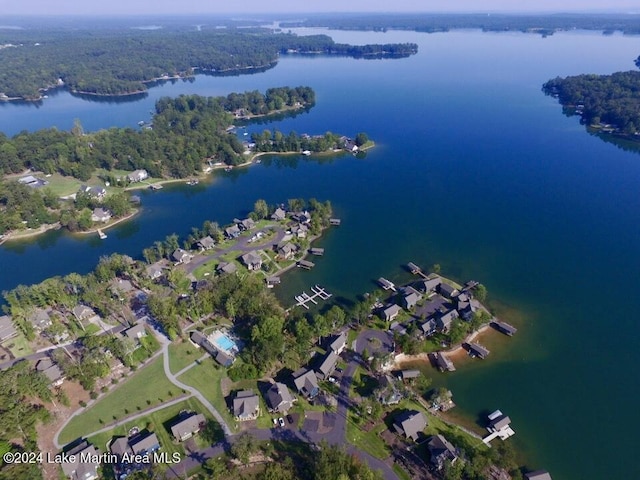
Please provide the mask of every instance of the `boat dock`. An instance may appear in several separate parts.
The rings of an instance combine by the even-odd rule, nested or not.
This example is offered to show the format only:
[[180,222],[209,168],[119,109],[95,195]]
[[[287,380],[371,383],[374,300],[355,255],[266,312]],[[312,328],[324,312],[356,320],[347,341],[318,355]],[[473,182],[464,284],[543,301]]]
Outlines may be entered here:
[[406,267],[410,272],[411,274],[418,275],[424,278],[425,279],[429,279],[429,276],[423,272],[423,270],[416,264],[412,262],[409,262],[406,266]]
[[309,270],[315,266],[316,265],[312,262],[305,260],[300,260],[297,262],[297,266],[301,268],[303,268]]
[[484,359],[489,355],[490,351],[481,345],[477,343],[468,343],[467,345],[468,351],[471,356],[481,358],[479,359]]
[[329,219],[330,225],[336,226],[339,226],[341,223],[341,219],[335,218],[331,218]]
[[159,184],[150,184],[149,187],[150,189],[155,190],[159,190],[163,188],[163,185]]
[[99,229],[98,228],[97,232],[100,239],[106,239],[107,237],[107,235]]
[[322,256],[324,253],[324,248],[312,248],[308,251],[313,255],[318,256]]
[[297,302],[296,306],[301,306],[309,310],[308,302],[317,305],[316,297],[322,300],[326,300],[333,295],[328,292],[322,287],[316,285],[311,288],[312,296],[303,291],[301,294],[294,297]]
[[448,371],[452,372],[456,370],[456,369],[452,361],[441,352],[437,352],[433,354],[436,365],[441,372]]
[[378,280],[378,284],[385,290],[391,290],[395,292],[396,288],[394,283],[382,277],[381,276]]
[[491,322],[491,326],[492,326],[497,330],[504,334],[509,336],[513,336],[517,331],[517,329],[511,325],[505,322],[495,320]]

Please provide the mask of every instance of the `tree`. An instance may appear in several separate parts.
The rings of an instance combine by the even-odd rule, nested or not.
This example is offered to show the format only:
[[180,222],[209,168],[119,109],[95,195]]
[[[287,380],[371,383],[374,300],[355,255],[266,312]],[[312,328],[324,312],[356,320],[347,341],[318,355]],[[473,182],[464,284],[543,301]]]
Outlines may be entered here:
[[366,133],[362,132],[361,132],[357,134],[355,138],[355,142],[356,146],[360,147],[366,144],[369,140],[369,139]]
[[242,463],[246,466],[249,462],[250,456],[258,450],[258,444],[255,438],[247,432],[241,434],[233,444],[231,448],[231,454]]
[[434,273],[439,274],[441,271],[441,265],[436,263],[431,266],[431,271]]
[[254,212],[259,220],[267,217],[269,212],[268,206],[265,200],[261,199],[259,199],[255,202],[254,207]]
[[481,302],[485,301],[487,295],[487,291],[486,287],[482,284],[478,284],[475,288],[474,291],[474,295],[477,300]]

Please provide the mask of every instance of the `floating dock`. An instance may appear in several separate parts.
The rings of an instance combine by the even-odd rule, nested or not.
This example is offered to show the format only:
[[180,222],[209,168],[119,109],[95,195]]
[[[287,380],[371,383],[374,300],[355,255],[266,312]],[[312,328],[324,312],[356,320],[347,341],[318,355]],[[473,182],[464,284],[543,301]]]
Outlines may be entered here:
[[341,219],[335,218],[331,218],[329,219],[330,225],[336,226],[339,226],[341,223]]
[[309,309],[308,303],[312,303],[316,305],[319,303],[315,300],[318,298],[322,300],[326,300],[333,295],[328,292],[322,287],[316,285],[311,288],[312,296],[303,291],[301,294],[294,297],[297,302],[296,306],[301,306],[307,309]]
[[382,277],[381,276],[378,280],[378,284],[385,290],[391,290],[395,292],[396,288],[394,283]]
[[313,255],[318,256],[322,256],[324,253],[324,248],[312,248],[308,251]]
[[492,326],[497,330],[504,334],[509,336],[513,336],[517,331],[517,329],[511,325],[505,322],[495,320],[491,322],[491,326]]
[[106,239],[107,237],[107,235],[99,229],[98,228],[97,232],[100,239]]
[[297,266],[301,268],[303,268],[309,270],[315,266],[316,265],[312,262],[305,260],[300,260],[297,262]]
[[149,187],[150,189],[155,190],[159,190],[163,188],[163,185],[159,184],[150,184]]
[[418,274],[422,272],[421,268],[412,262],[409,262],[407,265],[407,269],[413,274]]

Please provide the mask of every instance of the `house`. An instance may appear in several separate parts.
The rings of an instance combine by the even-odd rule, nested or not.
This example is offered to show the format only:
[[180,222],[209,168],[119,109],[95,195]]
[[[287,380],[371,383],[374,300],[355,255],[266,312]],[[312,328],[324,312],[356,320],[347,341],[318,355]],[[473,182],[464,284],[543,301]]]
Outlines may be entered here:
[[13,324],[11,317],[5,315],[0,317],[0,343],[12,338],[18,335],[18,333]]
[[347,332],[345,331],[336,336],[334,336],[328,346],[330,350],[334,352],[339,355],[343,352],[346,347],[347,339]]
[[461,318],[466,321],[472,321],[476,309],[468,295],[465,293],[460,293],[456,299],[456,308]]
[[413,291],[403,296],[402,301],[405,308],[405,309],[409,310],[415,307],[418,301],[420,300],[420,296],[417,292]]
[[552,480],[552,478],[547,470],[538,470],[533,472],[525,473],[524,476],[525,480]]
[[79,444],[64,453],[67,460],[60,464],[66,477],[75,480],[93,480],[98,479],[98,472],[99,462],[92,461],[98,459],[100,455],[95,446],[90,444],[85,440]]
[[34,188],[40,188],[40,187],[48,185],[49,182],[45,180],[37,178],[33,176],[29,175],[29,176],[22,177],[18,179],[18,182],[29,187]]
[[277,251],[279,259],[285,260],[289,260],[294,257],[295,253],[297,252],[298,248],[297,246],[289,242],[281,242],[277,247]]
[[319,387],[317,381],[317,376],[313,371],[303,368],[293,373],[294,383],[297,391],[307,399],[311,399],[318,395],[319,391]]
[[36,331],[41,331],[50,326],[52,322],[48,312],[42,309],[37,308],[29,315],[28,320],[33,326]]
[[243,421],[254,420],[260,415],[259,402],[259,396],[253,392],[254,391],[250,389],[237,392],[236,396],[233,401],[233,412],[234,416],[237,421]]
[[214,356],[215,361],[224,367],[229,367],[234,363],[235,359],[233,356],[229,355],[226,353],[219,350],[216,350],[216,352]]
[[112,281],[111,284],[110,289],[113,294],[119,298],[123,298],[134,290],[133,286],[129,280],[117,278]]
[[109,445],[109,449],[111,453],[117,456],[118,462],[122,462],[122,458],[126,455],[129,456],[134,455],[129,444],[129,439],[126,437],[121,437],[112,440]]
[[241,256],[242,261],[250,271],[259,271],[262,266],[262,258],[256,251],[251,251]]
[[401,310],[401,308],[397,305],[394,304],[389,306],[382,311],[382,318],[386,321],[392,321],[397,317]]
[[78,193],[85,194],[92,198],[99,200],[103,200],[107,193],[105,188],[98,186],[92,186],[82,185]]
[[171,257],[176,263],[183,264],[189,263],[193,257],[192,256],[192,255],[183,249],[179,248],[172,253]]
[[237,224],[233,224],[235,225],[225,228],[224,233],[225,231],[225,236],[229,239],[233,239],[237,238],[240,234],[241,233],[239,228]]
[[231,262],[222,262],[216,266],[216,271],[218,274],[222,274],[226,273],[228,274],[235,273],[237,270],[237,266],[235,263]]
[[61,369],[49,358],[45,358],[38,361],[36,365],[36,370],[42,373],[46,376],[49,381],[50,385],[55,387],[61,385],[64,381],[65,377]]
[[143,455],[154,452],[160,448],[160,445],[157,437],[155,433],[150,433],[146,435],[141,434],[134,438],[129,441],[130,446],[134,454],[138,455]]
[[426,418],[422,412],[414,411],[406,411],[396,417],[393,426],[399,435],[403,435],[407,438],[410,438],[415,441],[417,440],[420,433],[426,428],[427,424]]
[[407,331],[406,327],[402,324],[394,321],[390,326],[389,329],[391,331],[402,335],[406,335]]
[[468,348],[470,355],[484,359],[489,355],[490,351],[481,345],[477,343],[469,343]]
[[198,240],[196,244],[198,248],[200,248],[202,251],[207,250],[214,248],[215,244],[215,242],[211,236],[207,236]]
[[311,216],[309,212],[305,210],[304,212],[297,212],[292,215],[292,219],[296,221],[301,224],[306,224],[310,223],[311,219]]
[[83,322],[93,318],[93,317],[97,316],[95,311],[91,308],[85,305],[80,304],[71,309],[74,316],[79,322]]
[[190,335],[190,339],[193,344],[197,347],[201,347],[210,354],[213,355],[217,354],[217,350],[201,332],[196,331],[192,331]]
[[438,324],[437,326],[437,321],[432,318],[420,325],[421,330],[422,330],[424,335],[428,337],[429,336],[433,335],[437,330]]
[[171,427],[171,432],[174,438],[179,442],[186,440],[190,438],[201,430],[206,424],[206,418],[201,414],[192,413],[187,417],[182,419],[173,425]]
[[286,212],[282,208],[278,207],[271,216],[271,219],[276,221],[280,221],[285,219],[286,217]]
[[102,208],[95,208],[92,213],[91,220],[94,222],[108,222],[112,217],[112,215],[110,211]]
[[459,293],[457,289],[454,287],[448,284],[444,283],[440,283],[437,288],[439,294],[448,299],[452,299],[454,297]]
[[163,266],[162,262],[157,262],[155,263],[150,265],[145,269],[145,273],[148,278],[152,280],[156,280],[162,276],[163,274]]
[[450,442],[442,435],[434,435],[427,438],[426,446],[430,456],[429,463],[438,471],[442,470],[448,462],[454,463],[457,459],[457,454],[456,450]]
[[270,412],[277,412],[284,413],[292,407],[294,400],[285,384],[276,382],[265,392],[265,399]]
[[398,389],[394,380],[390,375],[386,374],[381,377],[380,382],[380,387],[377,391],[377,398],[379,402],[383,405],[393,405],[397,404],[402,400],[403,396]]
[[422,287],[424,290],[426,294],[428,294],[433,293],[442,282],[440,277],[436,276],[436,277],[429,279],[425,280],[423,283]]
[[138,340],[143,337],[147,335],[144,323],[140,322],[129,328],[124,330],[123,334],[128,338]]
[[253,219],[249,218],[242,220],[238,225],[241,230],[246,231],[253,229],[256,225]]
[[438,329],[444,333],[446,333],[450,330],[452,322],[457,318],[458,318],[458,314],[456,310],[450,310],[445,313],[441,313],[436,320],[436,325]]
[[291,228],[291,233],[295,235],[298,239],[306,238],[308,234],[309,230],[308,226],[306,224],[302,223],[300,224],[295,226]]
[[339,357],[334,351],[329,351],[323,358],[316,370],[317,377],[323,380],[327,380],[330,375],[332,374],[336,367]]
[[131,182],[133,183],[140,182],[149,178],[149,175],[147,171],[143,169],[138,169],[140,170],[136,170],[131,173],[127,175],[127,179]]

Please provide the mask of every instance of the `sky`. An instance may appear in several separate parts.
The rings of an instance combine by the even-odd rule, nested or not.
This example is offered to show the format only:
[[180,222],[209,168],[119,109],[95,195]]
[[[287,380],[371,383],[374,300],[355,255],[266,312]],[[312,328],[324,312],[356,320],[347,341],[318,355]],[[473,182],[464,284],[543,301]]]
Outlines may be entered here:
[[130,15],[144,14],[159,15],[181,13],[185,14],[276,13],[345,12],[451,12],[455,13],[470,12],[507,12],[511,13],[528,12],[640,12],[640,2],[636,0],[321,0],[244,0],[240,2],[225,0],[110,0],[98,2],[90,0],[0,0],[0,12],[5,15],[20,14],[51,14],[68,15],[72,14],[85,15],[89,14]]

